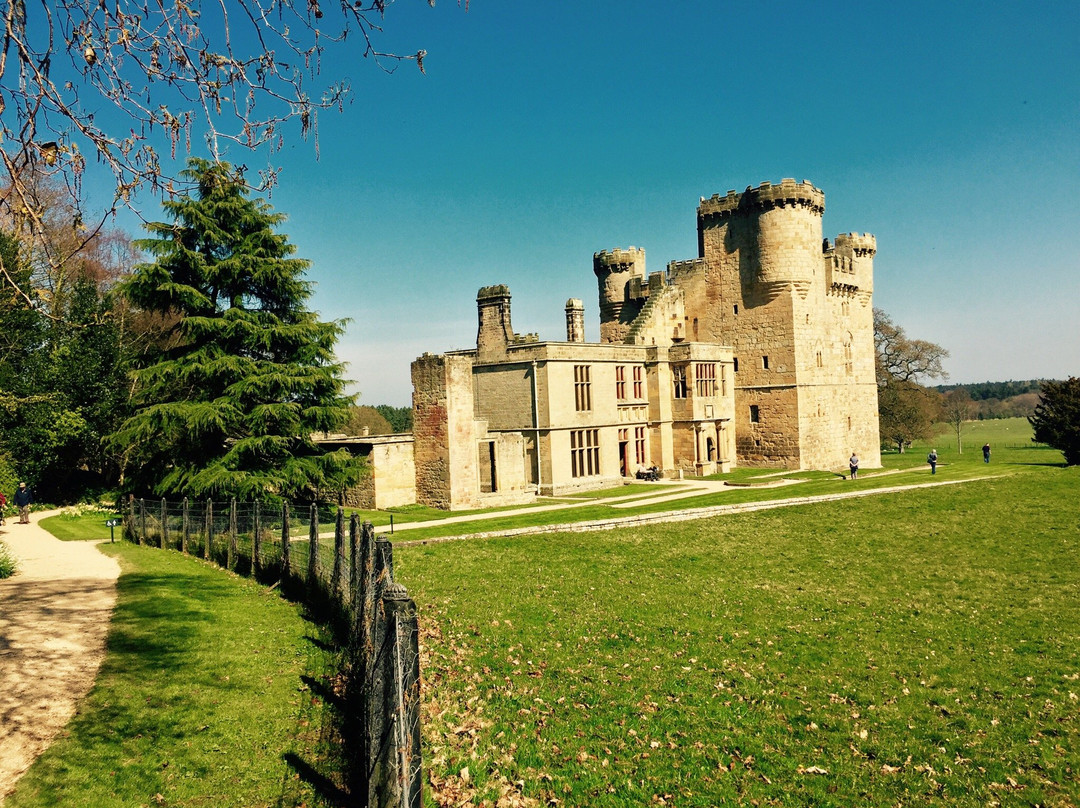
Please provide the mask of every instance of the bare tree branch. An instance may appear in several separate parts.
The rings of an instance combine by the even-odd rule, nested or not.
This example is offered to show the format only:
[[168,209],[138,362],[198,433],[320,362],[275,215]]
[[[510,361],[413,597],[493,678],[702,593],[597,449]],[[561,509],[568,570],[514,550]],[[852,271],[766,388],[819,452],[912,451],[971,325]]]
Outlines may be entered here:
[[140,191],[169,194],[183,190],[182,182],[165,167],[179,152],[190,153],[194,139],[202,140],[211,159],[219,160],[229,145],[268,152],[267,167],[260,171],[256,188],[271,189],[278,176],[268,157],[293,137],[295,121],[302,137],[316,135],[319,112],[341,107],[351,91],[347,81],[321,75],[325,55],[369,57],[378,68],[391,72],[404,61],[414,61],[423,72],[424,50],[406,56],[381,50],[377,46],[388,0],[341,0],[324,8],[319,0],[0,0],[2,24],[0,55],[0,159],[5,177],[0,182],[0,222],[48,256],[55,268],[66,256],[44,244],[46,208],[38,190],[44,187],[65,189],[74,232],[83,230],[83,182],[91,160],[114,180],[113,198],[88,231],[92,235],[120,206],[130,206]]

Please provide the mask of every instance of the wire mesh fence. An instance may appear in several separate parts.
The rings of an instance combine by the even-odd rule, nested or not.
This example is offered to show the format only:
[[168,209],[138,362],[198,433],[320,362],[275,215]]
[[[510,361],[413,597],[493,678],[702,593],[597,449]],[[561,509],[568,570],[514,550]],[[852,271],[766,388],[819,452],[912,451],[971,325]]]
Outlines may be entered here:
[[352,757],[351,804],[368,808],[421,808],[422,766],[420,739],[420,674],[417,611],[404,586],[394,581],[392,543],[375,537],[373,526],[353,514],[347,523],[342,509],[311,506],[292,510],[287,503],[272,508],[259,503],[131,500],[125,518],[125,536],[135,543],[170,549],[202,558],[241,574],[279,582],[314,606],[329,609],[335,620],[345,627],[347,652],[342,672]]

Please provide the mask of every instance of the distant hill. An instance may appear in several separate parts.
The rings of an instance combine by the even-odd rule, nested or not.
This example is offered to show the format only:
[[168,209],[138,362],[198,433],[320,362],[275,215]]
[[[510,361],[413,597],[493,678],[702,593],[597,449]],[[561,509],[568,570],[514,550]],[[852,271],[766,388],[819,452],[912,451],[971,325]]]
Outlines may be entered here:
[[931,389],[944,393],[959,389],[965,389],[976,404],[978,420],[1017,417],[1026,417],[1032,415],[1038,402],[1038,396],[1042,380],[1029,380],[1024,381],[987,382],[967,384],[939,385]]

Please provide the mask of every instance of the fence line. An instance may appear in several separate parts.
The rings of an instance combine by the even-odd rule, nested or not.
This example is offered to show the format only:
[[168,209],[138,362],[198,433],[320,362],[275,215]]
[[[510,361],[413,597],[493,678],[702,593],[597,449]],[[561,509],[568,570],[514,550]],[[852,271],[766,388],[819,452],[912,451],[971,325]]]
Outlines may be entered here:
[[373,525],[351,514],[346,541],[344,510],[322,513],[334,522],[334,542],[328,546],[319,541],[320,510],[313,504],[304,518],[293,515],[287,502],[274,514],[257,503],[206,503],[161,501],[158,509],[131,498],[125,520],[125,536],[137,543],[199,556],[241,574],[278,580],[313,605],[330,607],[331,613],[343,620],[348,633],[344,679],[349,724],[355,728],[354,779],[351,804],[365,808],[419,808],[422,804],[422,765],[420,739],[420,678],[417,610],[405,587],[393,580],[393,544],[375,536]]

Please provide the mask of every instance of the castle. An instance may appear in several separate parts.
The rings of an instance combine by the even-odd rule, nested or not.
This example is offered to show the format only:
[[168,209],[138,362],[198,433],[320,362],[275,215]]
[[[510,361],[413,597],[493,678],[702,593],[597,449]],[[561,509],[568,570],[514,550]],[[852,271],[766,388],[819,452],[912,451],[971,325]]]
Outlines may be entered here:
[[372,448],[400,447],[382,466],[398,469],[380,484],[376,462],[368,504],[385,508],[400,498],[451,510],[508,504],[612,483],[654,464],[665,474],[713,474],[740,465],[794,469],[841,469],[854,450],[866,468],[881,465],[871,299],[875,237],[843,233],[832,242],[822,237],[823,192],[809,183],[787,179],[701,200],[697,210],[698,258],[670,263],[664,272],[646,273],[645,251],[633,247],[595,252],[592,264],[599,288],[600,343],[584,342],[584,306],[579,299],[566,302],[566,341],[544,341],[512,331],[509,288],[500,284],[479,290],[477,349],[420,357],[412,365],[414,425],[410,459],[402,437],[368,440]]

